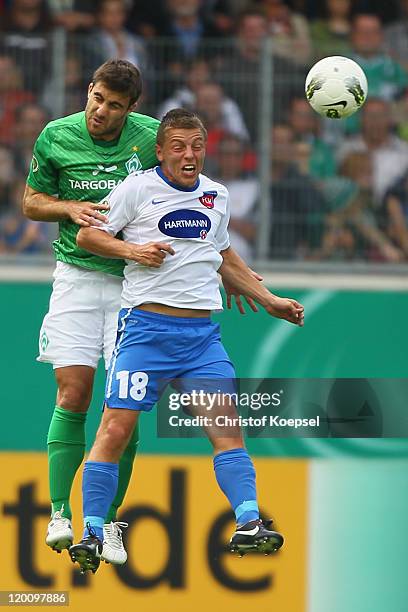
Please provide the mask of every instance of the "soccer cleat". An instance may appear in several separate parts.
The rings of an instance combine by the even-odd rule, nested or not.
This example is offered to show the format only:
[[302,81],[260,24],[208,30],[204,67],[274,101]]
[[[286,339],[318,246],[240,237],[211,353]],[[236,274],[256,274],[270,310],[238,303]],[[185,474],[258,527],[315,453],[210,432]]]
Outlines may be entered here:
[[71,559],[74,563],[78,562],[81,574],[83,574],[90,569],[94,573],[96,572],[99,566],[103,547],[102,543],[89,523],[86,524],[89,535],[81,540],[78,544],[73,545],[69,548],[69,552]]
[[231,552],[238,552],[241,557],[248,552],[254,552],[261,553],[268,555],[278,550],[283,545],[284,539],[280,533],[267,529],[272,524],[272,520],[264,521],[257,519],[238,527],[230,540],[230,548]]
[[107,563],[111,563],[115,565],[123,565],[127,560],[127,553],[124,547],[122,537],[122,529],[128,527],[128,523],[122,522],[113,522],[104,525],[103,530],[104,535],[103,548],[101,559]]
[[55,512],[48,525],[48,529],[46,539],[46,544],[60,554],[63,549],[67,549],[73,544],[73,532],[70,519],[63,516],[64,506],[62,505],[61,509]]

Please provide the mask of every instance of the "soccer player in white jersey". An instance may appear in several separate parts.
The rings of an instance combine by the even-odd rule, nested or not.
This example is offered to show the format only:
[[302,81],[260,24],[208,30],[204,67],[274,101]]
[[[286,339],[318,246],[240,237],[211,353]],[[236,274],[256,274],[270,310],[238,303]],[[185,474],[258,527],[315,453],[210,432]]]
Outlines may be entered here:
[[[206,149],[206,130],[198,117],[189,111],[175,108],[164,117],[157,133],[156,153],[161,165],[151,170],[131,175],[107,197],[109,210],[106,223],[98,228],[82,228],[77,237],[79,246],[101,256],[125,259],[126,263],[117,341],[108,373],[103,418],[83,473],[83,509],[85,530],[82,541],[70,548],[71,559],[79,563],[82,571],[96,571],[101,559],[104,518],[117,489],[119,459],[133,431],[141,411],[150,411],[160,395],[163,379],[177,379],[182,390],[192,391],[187,380],[210,379],[230,392],[235,378],[234,368],[221,342],[218,325],[210,320],[211,311],[223,308],[216,275],[218,270],[231,281],[239,292],[258,302],[269,314],[303,326],[303,306],[294,300],[275,296],[253,277],[249,269],[230,247],[228,233],[229,205],[227,188],[201,174]],[[256,492],[254,467],[244,445],[239,426],[229,428],[226,435],[215,425],[204,428],[214,448],[214,467],[217,481],[235,512],[238,527],[231,539],[231,550],[242,552],[254,550],[268,554],[282,546],[283,537],[260,520]],[[235,406],[217,406],[213,409],[230,416],[236,415]],[[115,238],[120,231],[124,240]]]
[[[52,516],[48,526],[46,543],[59,553],[73,543],[70,501],[72,483],[85,453],[85,421],[92,394],[93,381],[98,361],[103,356],[107,367],[115,341],[124,264],[123,260],[95,256],[77,246],[76,235],[80,226],[96,225],[104,220],[104,206],[98,203],[131,172],[138,169],[148,169],[158,164],[155,152],[156,135],[159,120],[134,112],[141,90],[141,76],[137,68],[127,60],[113,59],[106,62],[96,70],[88,89],[88,100],[85,110],[50,122],[39,136],[35,145],[23,204],[24,212],[31,220],[59,222],[59,237],[53,244],[57,262],[49,311],[41,327],[38,360],[53,364],[57,386],[57,399],[48,434],[49,481]],[[137,427],[120,460],[118,491],[106,516],[103,558],[117,564],[125,562],[126,556],[121,537],[122,523],[117,522],[116,513],[123,501],[131,474],[138,441]],[[239,311],[243,312],[239,295],[228,283],[225,290],[235,297]]]

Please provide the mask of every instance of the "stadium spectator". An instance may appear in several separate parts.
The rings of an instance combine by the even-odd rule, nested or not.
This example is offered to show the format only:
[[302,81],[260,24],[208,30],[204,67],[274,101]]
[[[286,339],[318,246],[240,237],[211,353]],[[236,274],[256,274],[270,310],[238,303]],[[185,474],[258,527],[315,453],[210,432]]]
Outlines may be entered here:
[[166,75],[166,85],[163,92],[165,98],[183,81],[186,63],[197,57],[201,57],[204,53],[208,57],[214,54],[215,48],[210,44],[206,45],[206,39],[216,37],[218,33],[214,26],[205,21],[200,11],[201,5],[201,0],[166,0],[165,7],[166,16],[157,34],[165,39],[151,48],[155,58],[154,63],[159,72]]
[[[133,31],[146,38],[152,38],[169,32],[168,20],[172,12],[168,0],[133,0],[131,4],[128,21],[128,27]],[[248,4],[248,0],[199,0],[197,13],[204,24],[212,31],[221,34],[229,33],[233,27],[233,17]],[[185,14],[191,13],[191,2],[178,3],[186,5]]]
[[341,162],[352,152],[367,152],[372,156],[373,170],[373,190],[376,201],[380,203],[386,191],[408,168],[408,144],[393,134],[392,129],[391,107],[387,101],[376,98],[369,98],[362,110],[362,133],[346,138],[338,150],[338,157]]
[[187,64],[185,70],[185,78],[183,82],[159,107],[156,114],[160,120],[169,110],[176,108],[183,108],[190,109],[194,108],[196,93],[199,87],[204,83],[211,82],[212,78],[210,68],[208,62],[203,58],[196,58]]
[[149,0],[134,0],[129,7],[129,11],[126,25],[129,30],[142,37],[146,40],[154,38],[163,27],[163,23],[165,19],[165,0],[156,0],[154,3]]
[[248,140],[249,135],[241,114],[238,107],[231,101],[225,97],[222,87],[213,81],[208,83],[203,83],[197,90],[195,98],[195,110],[204,122],[208,133],[207,148],[207,155],[210,159],[216,152],[217,146],[226,133],[230,133],[244,140]]
[[[64,115],[75,113],[81,111],[84,107],[86,103],[86,86],[89,76],[85,74],[83,67],[83,58],[79,56],[77,52],[68,52],[65,60],[64,73],[64,84],[65,88],[64,93],[65,104],[64,109]],[[52,99],[53,93],[51,89],[46,91],[42,99],[42,103],[49,109],[53,109]]]
[[312,49],[308,22],[304,16],[291,10],[286,3],[281,0],[259,0],[260,6],[265,12],[268,23],[269,32],[273,38],[273,50],[275,54],[302,65],[307,64],[310,58]]
[[408,85],[408,76],[403,67],[384,51],[384,31],[380,20],[377,16],[369,14],[359,14],[354,17],[351,36],[352,48],[351,56],[362,68],[366,74],[369,85],[369,96],[378,97],[387,100],[395,100]]
[[168,35],[174,37],[175,41],[179,48],[179,52],[182,57],[186,59],[196,56],[199,50],[202,39],[209,36],[215,36],[219,33],[207,22],[205,22],[200,11],[201,7],[201,0],[166,0],[166,7],[168,17],[164,31],[158,33],[161,35]]
[[54,25],[65,28],[69,32],[85,32],[94,26],[95,22],[94,9],[95,2],[92,0],[47,0],[47,4],[51,14]]
[[247,6],[247,0],[203,0],[202,5],[203,13],[207,21],[212,22],[213,25],[220,34],[227,36],[233,34],[234,25],[236,16]]
[[353,152],[344,159],[341,167],[335,207],[333,196],[330,201],[331,211],[326,220],[327,226],[322,245],[321,258],[366,259],[373,261],[379,261],[400,262],[404,257],[402,251],[393,245],[391,241],[381,229],[381,210],[374,197],[372,186],[373,182],[372,177],[373,169],[372,160],[369,154],[365,152]]
[[[236,36],[231,49],[226,49],[223,57],[219,58],[217,76],[227,93],[237,101],[243,113],[245,121],[253,141],[257,142],[260,126],[259,115],[260,85],[263,47],[265,39],[268,34],[268,22],[262,11],[255,9],[248,9],[239,16],[236,28]],[[299,71],[293,63],[281,56],[274,56],[272,60],[273,80],[273,114],[275,121],[279,121],[286,116],[289,102],[294,95],[299,95],[303,92],[304,76],[304,71]]]
[[[202,58],[197,58],[191,62],[186,69],[185,84],[179,88],[167,99],[161,104],[156,114],[160,120],[169,110],[176,108],[185,108],[191,110],[196,107],[196,99],[197,93],[201,86],[205,84],[214,83],[212,79],[210,67],[207,61]],[[248,135],[242,113],[238,105],[232,98],[228,97],[224,93],[222,97],[222,114],[228,126],[227,130],[247,139]]]
[[8,147],[0,145],[0,215],[2,215],[9,205],[10,195],[10,189],[14,182],[16,171],[15,169],[12,151]]
[[21,72],[13,58],[6,55],[0,55],[0,144],[12,144],[14,137],[15,114],[18,107],[25,103],[33,102],[34,98],[33,94],[23,89]]
[[90,35],[85,38],[85,57],[90,58],[87,63],[86,72],[93,72],[95,68],[105,61],[112,58],[124,59],[131,62],[143,72],[147,69],[147,54],[144,42],[141,38],[131,33],[125,28],[125,24],[127,17],[127,9],[125,0],[100,0],[96,14],[96,26]]
[[386,24],[394,20],[398,17],[400,0],[353,0],[353,4],[355,7],[355,13],[367,13],[376,15],[382,23]]
[[17,108],[15,113],[14,142],[13,150],[15,167],[21,176],[27,176],[32,158],[32,153],[35,142],[38,136],[50,118],[45,108],[35,103],[29,103]]
[[349,55],[351,51],[350,35],[351,29],[351,16],[352,4],[351,0],[325,0],[324,5],[324,13],[323,17],[313,21],[311,24],[311,35],[316,59],[332,55]]
[[[63,67],[59,75],[63,77],[63,95],[61,114],[66,115],[81,111],[86,103],[87,98],[86,94],[89,76],[84,69],[84,63],[90,60],[84,57],[84,46],[79,44],[77,35],[75,39],[70,35],[67,47]],[[55,97],[56,93],[54,87],[50,86],[45,88],[42,94],[38,99],[42,106],[55,116]]]
[[304,171],[304,167],[309,165],[309,161],[304,159],[304,150],[303,143],[301,149],[295,144],[293,130],[287,125],[277,125],[273,128],[272,137],[271,199],[272,211],[272,225],[270,241],[270,256],[275,259],[295,259],[300,258],[315,259],[319,251],[323,232],[323,224],[326,211],[326,202],[321,192],[317,189],[312,180]]
[[388,235],[395,245],[403,251],[406,259],[408,259],[408,171],[390,188],[386,195],[385,202],[385,226]]
[[[205,85],[214,85],[211,74],[209,63],[202,58],[197,58],[191,62],[186,71],[186,84],[175,91],[173,95],[165,101],[160,106],[156,115],[160,119],[170,110],[174,108],[185,108],[191,110],[196,109],[196,102],[197,92]],[[226,132],[234,134],[239,138],[246,140],[249,136],[241,110],[237,103],[231,98],[227,96],[221,89],[222,98],[220,102],[221,106],[219,113],[221,117],[221,122]],[[247,148],[244,161],[245,170],[248,171],[254,170],[256,163],[255,153]],[[216,88],[210,87],[210,98],[216,99],[220,90],[219,86]],[[215,159],[207,156],[206,171],[211,173],[214,164],[209,163]],[[212,156],[214,153],[214,146],[210,146]]]
[[23,253],[28,254],[37,253],[46,250],[47,245],[45,224],[29,220],[23,215],[22,208],[22,203],[25,186],[25,177],[21,177],[16,181],[14,181],[10,194],[10,204],[9,209],[0,219],[0,253]]
[[210,132],[207,151],[209,156],[213,155],[218,141],[226,131],[242,139],[247,140],[249,136],[240,108],[233,100],[225,95],[220,85],[212,81],[208,64],[203,60],[195,60],[188,71],[186,78],[186,86],[176,90],[173,96],[163,102],[158,111],[157,116],[161,119],[171,108],[184,108],[197,111],[204,120],[207,128]]
[[259,198],[259,182],[255,177],[245,172],[244,163],[248,143],[231,134],[226,134],[217,147],[217,168],[215,174],[216,178],[227,187],[230,195],[231,209],[231,214],[229,226],[229,233],[231,245],[247,263],[252,262],[254,242],[256,235],[255,208]]
[[305,97],[294,97],[290,104],[290,109],[288,117],[288,122],[293,131],[295,140],[299,142],[305,142],[309,144],[311,148],[310,152],[308,173],[315,178],[320,180],[325,179],[334,175],[336,171],[336,162],[332,150],[319,136],[319,132],[321,125],[318,115],[311,108]]
[[2,52],[13,57],[22,72],[24,88],[36,94],[41,92],[49,75],[50,61],[51,54],[48,34],[51,24],[50,14],[44,0],[13,0],[2,21],[0,29]]
[[390,56],[403,64],[404,68],[408,71],[408,0],[400,0],[401,13],[398,21],[393,22],[386,26],[385,31],[385,47]]

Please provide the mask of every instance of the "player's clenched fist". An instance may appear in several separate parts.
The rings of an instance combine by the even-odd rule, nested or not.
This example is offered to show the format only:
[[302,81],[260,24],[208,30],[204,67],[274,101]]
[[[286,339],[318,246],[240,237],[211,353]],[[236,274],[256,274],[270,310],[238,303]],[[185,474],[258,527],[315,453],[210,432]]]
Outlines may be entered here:
[[169,244],[162,242],[150,242],[142,245],[130,245],[129,254],[126,258],[137,262],[142,265],[150,267],[159,268],[164,261],[167,254],[175,255],[174,249]]
[[304,326],[304,307],[300,303],[293,299],[287,298],[283,298],[275,296],[271,297],[270,302],[264,306],[266,311],[273,316],[283,319],[300,326]]
[[68,217],[75,223],[84,227],[95,226],[99,226],[106,221],[106,216],[99,211],[109,211],[109,204],[106,202],[97,203],[72,201],[67,202],[66,210]]

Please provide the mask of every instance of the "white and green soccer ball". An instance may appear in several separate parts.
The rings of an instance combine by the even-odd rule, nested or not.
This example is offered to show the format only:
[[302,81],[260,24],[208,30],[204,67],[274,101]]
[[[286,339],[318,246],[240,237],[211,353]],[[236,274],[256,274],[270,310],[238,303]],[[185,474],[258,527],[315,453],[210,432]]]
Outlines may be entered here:
[[305,87],[306,97],[313,109],[322,116],[334,119],[339,119],[348,117],[355,113],[365,102],[368,89],[367,81],[364,71],[355,61],[341,56],[331,56],[321,60],[312,67],[306,78]]

